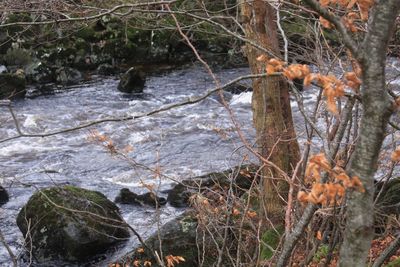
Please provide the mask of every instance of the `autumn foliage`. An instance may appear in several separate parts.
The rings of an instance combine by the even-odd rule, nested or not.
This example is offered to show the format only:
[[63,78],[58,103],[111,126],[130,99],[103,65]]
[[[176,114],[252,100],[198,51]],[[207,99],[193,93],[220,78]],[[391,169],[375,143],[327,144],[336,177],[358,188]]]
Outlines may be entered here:
[[[354,24],[358,21],[362,22],[363,21],[365,22],[368,18],[370,8],[374,5],[374,0],[321,0],[320,2],[321,6],[326,8],[335,9],[339,8],[343,9],[346,13],[342,18],[342,20],[347,28],[352,32],[357,32],[360,28]],[[320,22],[322,26],[328,29],[334,28],[333,26],[329,21],[322,17],[320,17]]]
[[[329,163],[324,154],[318,154],[311,157],[305,173],[306,179],[312,184],[310,192],[300,191],[298,194],[298,198],[300,202],[309,202],[315,204],[320,204],[324,206],[331,206],[339,204],[343,201],[346,191],[347,190],[351,189],[364,192],[365,190],[358,176],[349,177],[343,169],[337,166],[333,168]],[[324,171],[330,178],[328,182],[324,183],[321,180],[321,176]]]
[[338,110],[336,102],[339,98],[344,96],[346,87],[356,92],[358,92],[362,82],[358,76],[361,75],[354,72],[345,72],[343,81],[335,77],[337,76],[331,74],[325,75],[318,73],[312,73],[309,66],[300,64],[294,64],[288,65],[283,61],[273,58],[269,60],[267,56],[263,55],[257,58],[257,60],[266,64],[266,74],[272,75],[281,72],[288,80],[292,81],[295,79],[303,79],[304,86],[310,86],[312,82],[313,82],[322,87],[324,96],[326,97],[328,111],[334,114],[338,114]]

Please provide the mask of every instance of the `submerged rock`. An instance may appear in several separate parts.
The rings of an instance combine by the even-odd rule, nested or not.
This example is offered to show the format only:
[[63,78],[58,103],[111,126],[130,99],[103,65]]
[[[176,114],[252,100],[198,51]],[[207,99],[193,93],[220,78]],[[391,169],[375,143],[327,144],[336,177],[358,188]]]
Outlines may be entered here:
[[0,206],[8,202],[9,201],[9,197],[7,192],[4,187],[0,186]]
[[133,67],[131,67],[127,72],[121,75],[119,84],[118,86],[118,90],[122,92],[129,93],[142,93],[143,91],[146,79],[144,72],[140,71]]
[[122,188],[119,194],[116,198],[114,202],[124,204],[145,205],[149,205],[155,207],[166,204],[166,199],[161,197],[156,196],[154,193],[150,192],[140,195],[130,191],[128,188]]
[[26,92],[26,83],[24,74],[22,70],[17,70],[17,72],[13,74],[9,73],[0,73],[0,99],[9,99],[22,98],[25,96]]
[[38,262],[43,262],[49,260],[60,260],[75,261],[82,260],[103,252],[117,242],[125,239],[130,236],[128,227],[122,218],[119,212],[118,207],[101,193],[71,186],[63,186],[44,189],[37,192],[30,198],[28,202],[20,211],[17,218],[17,224],[27,241],[28,250],[31,250],[33,255]]

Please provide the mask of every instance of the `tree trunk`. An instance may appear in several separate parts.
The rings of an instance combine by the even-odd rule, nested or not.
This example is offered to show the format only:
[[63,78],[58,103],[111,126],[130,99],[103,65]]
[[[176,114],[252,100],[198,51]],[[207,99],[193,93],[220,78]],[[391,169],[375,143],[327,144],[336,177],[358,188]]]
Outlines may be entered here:
[[360,63],[363,71],[362,75],[363,85],[362,93],[363,115],[361,121],[360,134],[349,168],[349,173],[360,178],[366,191],[364,193],[356,192],[352,192],[347,200],[346,225],[344,236],[344,241],[341,247],[339,266],[345,267],[350,266],[358,267],[366,266],[366,260],[374,232],[373,225],[373,215],[374,177],[377,167],[379,154],[384,137],[387,124],[391,114],[391,102],[388,94],[385,90],[385,75],[386,53],[389,40],[395,20],[400,10],[400,0],[381,0],[376,2],[372,16],[370,19],[369,29],[360,52]]
[[[290,104],[288,82],[281,76],[270,76],[265,78],[261,78],[253,80],[253,96],[252,100],[253,116],[253,121],[256,129],[257,139],[257,143],[260,153],[263,157],[268,159],[285,172],[290,174],[297,163],[299,159],[299,149],[293,124]],[[277,34],[276,15],[275,10],[267,2],[260,0],[249,1],[247,0],[241,0],[241,13],[246,36],[248,39],[269,50],[272,54],[280,56],[279,43]],[[265,214],[272,223],[278,223],[283,224],[284,206],[283,198],[287,196],[288,184],[282,180],[282,177],[276,169],[267,166],[263,170],[263,189],[262,191]],[[257,57],[264,53],[247,43],[246,50],[246,54],[251,70],[253,74],[265,73],[265,63],[257,61]]]

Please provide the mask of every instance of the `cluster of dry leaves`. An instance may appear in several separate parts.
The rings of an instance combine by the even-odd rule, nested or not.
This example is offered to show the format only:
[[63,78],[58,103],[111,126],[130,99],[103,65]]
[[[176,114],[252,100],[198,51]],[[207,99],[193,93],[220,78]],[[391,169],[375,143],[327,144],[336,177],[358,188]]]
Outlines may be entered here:
[[[358,21],[367,21],[369,13],[369,9],[373,6],[375,0],[320,0],[321,6],[326,8],[329,7],[335,8],[333,7],[337,6],[341,8],[346,10],[346,14],[342,18],[344,25],[352,32],[357,32],[361,29],[355,24]],[[334,27],[330,22],[321,16],[319,19],[321,24],[325,28],[330,29]]]
[[266,64],[266,72],[270,75],[280,72],[289,80],[299,79],[303,79],[304,86],[310,86],[312,82],[314,82],[323,88],[323,93],[327,101],[327,109],[334,114],[338,114],[338,109],[336,103],[337,99],[344,96],[346,86],[357,92],[359,89],[362,82],[359,77],[361,73],[360,69],[355,70],[358,72],[346,72],[344,75],[345,81],[340,80],[333,75],[323,75],[319,73],[311,73],[309,66],[298,64],[292,64],[288,66],[285,62],[275,58],[269,59],[266,55],[262,55],[257,58],[257,60]]
[[[152,266],[152,262],[148,260],[142,260],[144,261],[137,260],[133,260],[131,264],[129,263],[122,264],[116,263],[110,264],[109,267],[150,267]],[[185,260],[182,256],[178,256],[168,255],[169,256],[165,256],[165,262],[167,267],[174,267],[185,261]],[[144,248],[140,248],[136,250],[139,253],[144,253]]]
[[95,130],[90,130],[88,137],[88,140],[99,144],[105,148],[112,154],[116,154],[119,152],[124,153],[128,153],[132,151],[133,151],[133,147],[131,145],[127,145],[127,146],[121,149],[117,149],[112,139],[108,136],[100,133],[99,131]]
[[[315,204],[320,204],[324,206],[331,206],[339,204],[343,201],[347,189],[353,189],[364,193],[365,190],[359,178],[355,176],[349,177],[341,167],[335,166],[333,169],[323,153],[312,156],[307,167],[305,176],[312,185],[310,192],[300,191],[298,194],[298,198],[300,202],[309,202]],[[326,183],[321,183],[321,178],[322,172],[326,172],[331,179]]]
[[391,156],[391,160],[395,162],[399,162],[400,160],[400,146],[398,147],[392,152]]

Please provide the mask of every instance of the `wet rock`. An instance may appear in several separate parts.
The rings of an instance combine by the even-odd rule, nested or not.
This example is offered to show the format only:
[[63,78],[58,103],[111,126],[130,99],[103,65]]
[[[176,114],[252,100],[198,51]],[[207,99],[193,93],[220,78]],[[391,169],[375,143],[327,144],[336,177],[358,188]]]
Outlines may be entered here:
[[56,70],[56,81],[61,84],[64,85],[72,85],[79,84],[83,79],[82,73],[77,70],[69,67],[63,67]]
[[127,72],[121,75],[120,80],[118,87],[118,90],[122,92],[129,93],[142,93],[145,84],[146,78],[144,72],[140,71],[133,67],[131,67]]
[[167,200],[170,204],[171,206],[179,208],[183,207],[187,207],[189,204],[189,200],[190,196],[194,193],[194,191],[189,189],[186,184],[177,184],[168,192],[168,196]]
[[128,188],[122,188],[119,194],[116,198],[114,202],[123,204],[144,205],[149,205],[155,207],[166,204],[166,199],[161,197],[156,196],[154,193],[150,192],[140,195],[130,191]]
[[26,205],[22,208],[17,217],[17,224],[27,241],[28,250],[31,250],[35,259],[40,263],[49,260],[56,260],[77,261],[86,259],[92,256],[103,252],[119,241],[129,238],[130,234],[127,226],[120,214],[117,206],[102,194],[98,192],[71,186],[63,186],[44,189],[37,192],[31,197]]
[[191,195],[199,192],[203,192],[215,186],[219,188],[229,187],[231,183],[231,179],[234,179],[233,186],[236,195],[239,196],[249,189],[254,179],[255,173],[257,171],[258,167],[254,165],[250,165],[221,172],[212,173],[191,179],[183,180],[182,183],[174,185],[170,191],[169,190],[167,200],[171,206],[178,207],[187,207],[189,204],[189,199]]
[[0,206],[8,202],[9,201],[9,197],[7,192],[4,187],[0,186]]
[[107,76],[116,74],[117,72],[116,68],[110,64],[106,63],[102,64],[100,64],[97,68],[97,72],[99,75],[103,75]]
[[224,87],[224,91],[231,92],[229,93],[236,94],[240,94],[244,92],[248,92],[252,91],[252,87],[248,85],[240,83],[235,83],[230,85],[225,88]]
[[26,82],[24,74],[22,70],[17,70],[17,72],[12,74],[13,73],[1,73],[0,76],[0,99],[9,99],[22,98],[25,96],[26,92]]

